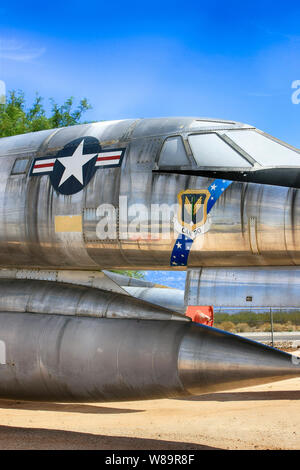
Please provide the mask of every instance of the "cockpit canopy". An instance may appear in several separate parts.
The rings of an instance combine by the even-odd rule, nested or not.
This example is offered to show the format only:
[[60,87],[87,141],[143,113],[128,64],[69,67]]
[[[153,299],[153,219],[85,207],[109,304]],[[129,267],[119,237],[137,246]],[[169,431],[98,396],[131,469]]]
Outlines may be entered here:
[[[300,187],[300,151],[253,127],[225,121],[196,120],[180,134],[167,137],[162,146],[158,161],[157,170],[186,174],[205,176],[216,176],[239,181],[250,181],[268,184],[277,184],[288,186]],[[295,174],[295,169],[299,168],[299,177],[297,170]]]
[[[290,166],[300,166],[300,152],[296,149],[256,129],[242,129],[217,132],[194,133],[187,136],[187,141],[191,150],[195,165],[199,167],[222,167],[247,168],[255,166],[259,167]],[[185,166],[191,164],[182,136],[173,136],[166,139],[164,143],[160,154],[159,163],[159,167],[174,166]]]

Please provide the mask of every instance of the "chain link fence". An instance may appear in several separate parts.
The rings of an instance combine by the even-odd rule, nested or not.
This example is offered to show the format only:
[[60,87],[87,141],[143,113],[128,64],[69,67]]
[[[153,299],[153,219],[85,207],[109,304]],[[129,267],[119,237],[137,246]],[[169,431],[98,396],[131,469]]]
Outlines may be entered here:
[[225,310],[223,309],[214,309],[214,327],[233,333],[270,345],[284,349],[296,349],[300,347],[300,310],[291,308],[284,310],[273,307],[256,307],[252,309],[233,308]]

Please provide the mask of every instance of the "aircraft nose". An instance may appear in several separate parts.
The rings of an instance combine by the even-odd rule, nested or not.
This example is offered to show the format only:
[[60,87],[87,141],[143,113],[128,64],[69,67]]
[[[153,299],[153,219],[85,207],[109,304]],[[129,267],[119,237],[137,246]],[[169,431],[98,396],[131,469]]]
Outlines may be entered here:
[[182,341],[180,348],[178,362],[179,375],[185,390],[192,394],[199,394],[267,383],[300,376],[300,358],[256,342],[216,329],[197,325],[193,325]]

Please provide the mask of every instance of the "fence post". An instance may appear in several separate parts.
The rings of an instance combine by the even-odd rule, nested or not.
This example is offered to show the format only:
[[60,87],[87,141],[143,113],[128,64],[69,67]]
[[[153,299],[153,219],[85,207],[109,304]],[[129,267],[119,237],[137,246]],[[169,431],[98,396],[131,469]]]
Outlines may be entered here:
[[272,345],[273,348],[274,346],[274,337],[273,322],[273,315],[272,308],[270,308],[270,315],[271,329]]

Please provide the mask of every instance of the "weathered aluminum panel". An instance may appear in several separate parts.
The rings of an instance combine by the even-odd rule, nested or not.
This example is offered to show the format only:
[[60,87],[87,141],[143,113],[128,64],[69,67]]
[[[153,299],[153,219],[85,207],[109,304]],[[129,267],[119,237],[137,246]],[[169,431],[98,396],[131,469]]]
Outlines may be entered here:
[[56,130],[46,130],[8,137],[0,138],[0,156],[13,155],[24,156],[22,155],[28,156],[26,155],[32,156],[32,153],[36,153],[40,147]]
[[[166,222],[161,220],[150,226],[151,204],[177,204],[177,193],[189,189],[207,189],[214,179],[180,174],[153,173],[163,140],[169,135],[178,134],[186,135],[186,129],[194,125],[195,118],[173,118],[175,119],[131,120],[97,123],[70,127],[49,132],[9,138],[9,147],[6,139],[0,139],[0,147],[2,154],[0,173],[0,262],[3,267],[54,269],[80,269],[89,270],[117,268],[148,269],[170,269],[170,258],[177,235],[171,226],[170,236],[164,240],[161,231],[166,229]],[[187,267],[214,266],[291,266],[300,264],[300,217],[299,190],[285,187],[234,182],[219,199],[210,213],[210,229],[194,241]],[[72,139],[88,135],[97,137],[104,149],[123,146],[126,150],[121,167],[107,168],[97,171],[89,183],[82,191],[68,196],[61,194],[52,187],[49,176],[30,177],[28,173],[12,175],[11,170],[20,149],[32,149],[31,158],[54,154]],[[96,209],[102,204],[111,204],[118,210],[117,239],[102,239],[96,229],[100,219]],[[135,204],[142,204],[146,208],[138,235],[132,227],[124,239],[125,218],[130,225],[136,215],[131,213]],[[57,218],[72,217],[82,222],[82,226],[70,232],[57,230]],[[129,215],[125,217],[119,205],[119,196],[126,197]],[[237,123],[229,124],[233,128],[244,127]]]
[[4,349],[0,366],[0,397],[13,399],[81,402],[113,401],[179,397],[266,383],[299,376],[300,366],[292,360],[291,355],[219,330],[189,323],[169,321],[127,320],[24,313],[10,313],[0,312],[0,343]]
[[215,310],[242,309],[258,309],[262,308],[293,309],[300,309],[300,267],[237,267],[233,268],[208,268],[188,270],[186,281],[185,298],[186,305],[213,305]]
[[123,286],[125,291],[132,296],[143,300],[169,309],[183,314],[185,313],[184,296],[184,290],[170,288],[148,287],[141,287]]
[[121,293],[92,288],[84,286],[50,281],[19,279],[1,279],[0,286],[0,312],[23,312],[40,313],[57,315],[83,316],[113,318],[130,318],[160,320],[178,320],[184,322],[190,321],[187,317],[167,309]]
[[33,269],[29,270],[23,269],[0,269],[0,279],[16,279],[39,280],[65,283],[90,287],[125,294],[126,292],[118,283],[114,281],[114,277],[110,278],[106,273],[97,271],[62,270],[41,270]]

